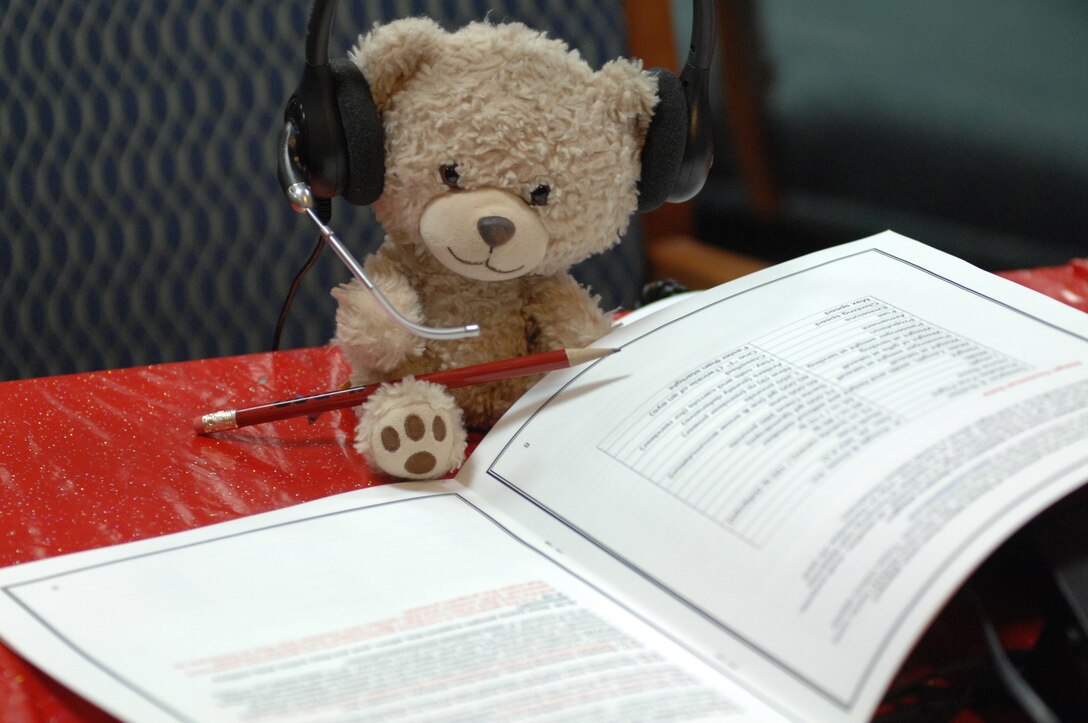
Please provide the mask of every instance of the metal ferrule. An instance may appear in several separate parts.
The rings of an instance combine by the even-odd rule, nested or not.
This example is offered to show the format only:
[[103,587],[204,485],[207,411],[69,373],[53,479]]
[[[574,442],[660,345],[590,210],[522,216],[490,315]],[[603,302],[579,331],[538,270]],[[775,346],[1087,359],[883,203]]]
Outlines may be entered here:
[[205,433],[210,433],[237,429],[236,413],[235,410],[223,410],[206,414],[201,417],[201,424]]

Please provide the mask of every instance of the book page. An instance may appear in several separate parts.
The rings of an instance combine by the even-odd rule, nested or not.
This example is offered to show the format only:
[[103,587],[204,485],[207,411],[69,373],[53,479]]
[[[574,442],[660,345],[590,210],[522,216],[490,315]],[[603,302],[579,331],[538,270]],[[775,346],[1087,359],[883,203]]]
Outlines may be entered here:
[[888,234],[805,257],[688,298],[625,325],[602,342],[622,352],[547,379],[528,393],[477,448],[456,481],[377,487],[184,533],[0,570],[0,635],[31,663],[126,720],[540,719],[868,720],[907,652],[941,606],[985,556],[1036,513],[1088,479],[1088,316],[911,242]]
[[985,556],[1032,516],[1088,478],[1088,325],[1079,313],[922,246],[888,233],[758,273],[635,322],[599,342],[623,351],[539,385],[476,452],[463,478],[476,493],[504,505],[503,486],[564,522],[580,538],[612,558],[617,577],[663,592],[659,606],[710,657],[808,719],[868,718],[902,659],[940,607]]
[[440,483],[427,494],[422,485],[370,489],[200,530],[8,568],[0,573],[0,625],[5,641],[58,679],[123,719],[224,721],[439,720],[628,720],[647,716],[673,720],[773,721],[777,714],[583,580],[576,578],[460,495],[456,483]]

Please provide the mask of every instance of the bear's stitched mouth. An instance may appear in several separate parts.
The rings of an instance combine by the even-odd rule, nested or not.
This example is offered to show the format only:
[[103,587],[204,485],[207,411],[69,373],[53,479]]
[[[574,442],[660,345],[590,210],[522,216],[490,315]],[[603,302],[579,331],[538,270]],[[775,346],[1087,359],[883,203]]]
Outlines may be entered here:
[[507,274],[514,273],[521,270],[524,266],[524,264],[509,270],[501,269],[491,265],[490,260],[490,250],[487,258],[482,261],[470,261],[463,259],[456,254],[453,249],[447,246],[449,253],[461,264],[473,266],[483,266],[492,271],[499,274]]

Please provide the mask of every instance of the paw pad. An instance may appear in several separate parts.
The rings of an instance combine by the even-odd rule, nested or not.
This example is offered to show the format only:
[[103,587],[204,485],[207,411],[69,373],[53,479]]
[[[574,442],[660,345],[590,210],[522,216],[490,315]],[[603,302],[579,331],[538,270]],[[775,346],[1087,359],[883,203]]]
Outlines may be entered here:
[[448,462],[451,450],[449,444],[444,444],[449,436],[447,422],[441,415],[428,413],[429,423],[422,415],[413,412],[406,415],[402,420],[381,427],[379,437],[381,450],[378,454],[378,461],[385,470],[397,475],[421,478],[435,472],[445,472],[439,466],[440,456],[444,464]]

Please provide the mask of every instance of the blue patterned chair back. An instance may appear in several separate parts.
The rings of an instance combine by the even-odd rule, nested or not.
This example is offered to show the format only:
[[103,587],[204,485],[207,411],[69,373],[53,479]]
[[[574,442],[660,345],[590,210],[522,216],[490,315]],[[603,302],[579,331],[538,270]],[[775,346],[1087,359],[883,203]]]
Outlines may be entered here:
[[[0,208],[0,380],[269,350],[276,319],[290,281],[316,241],[311,225],[288,208],[276,183],[275,144],[285,101],[300,78],[308,4],[307,0],[84,0],[9,0],[0,11],[0,160],[5,172]],[[568,41],[595,67],[626,52],[621,1],[418,0],[340,1],[330,53],[342,56],[375,21],[426,13],[450,28],[489,14],[493,20],[519,20]],[[328,291],[349,275],[331,253],[325,253],[304,281],[284,332],[284,348],[326,344],[333,333],[334,306]],[[613,251],[584,264],[577,274],[612,306],[633,304],[644,273],[641,244],[630,238]],[[381,237],[370,210],[335,202],[333,226],[358,256],[374,249]]]

